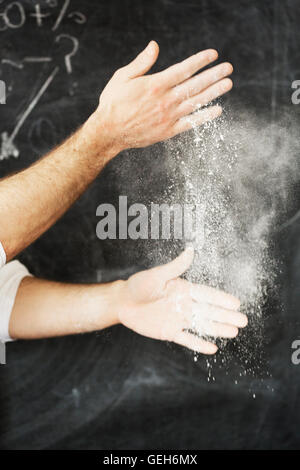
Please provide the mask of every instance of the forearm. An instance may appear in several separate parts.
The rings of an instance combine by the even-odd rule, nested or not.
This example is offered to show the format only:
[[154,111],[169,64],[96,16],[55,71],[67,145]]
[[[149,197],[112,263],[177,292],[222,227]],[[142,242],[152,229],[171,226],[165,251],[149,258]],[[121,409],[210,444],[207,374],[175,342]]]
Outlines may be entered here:
[[1,218],[3,222],[0,227],[0,240],[4,247],[8,261],[46,231],[74,202],[84,191],[101,170],[107,161],[114,157],[118,153],[112,142],[105,137],[105,128],[102,135],[101,124],[97,128],[97,141],[95,140],[96,128],[94,115],[72,136],[49,154],[27,169],[0,181],[0,208]]
[[105,284],[79,285],[65,284],[47,281],[29,277],[25,277],[19,286],[9,325],[9,332],[12,339],[33,339],[66,335],[89,332],[103,329],[118,323],[118,297],[122,285],[122,281]]

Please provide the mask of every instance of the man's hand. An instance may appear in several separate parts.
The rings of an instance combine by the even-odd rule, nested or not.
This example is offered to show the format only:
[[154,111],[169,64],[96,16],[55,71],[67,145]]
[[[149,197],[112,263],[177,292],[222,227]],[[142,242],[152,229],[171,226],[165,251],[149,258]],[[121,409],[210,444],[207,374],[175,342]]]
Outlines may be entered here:
[[205,105],[230,89],[232,85],[231,79],[224,78],[232,72],[232,66],[227,63],[216,66],[197,75],[194,74],[217,58],[217,52],[213,50],[203,51],[159,73],[145,76],[157,59],[158,53],[158,46],[153,40],[148,46],[133,62],[117,71],[102,93],[98,108],[78,131],[61,145],[35,164],[23,171],[0,181],[0,214],[5,223],[0,226],[0,239],[6,253],[7,261],[11,259],[35,240],[50,227],[76,200],[85,190],[107,163],[125,148],[146,146],[171,137],[191,127],[218,116],[222,109],[218,106],[206,108],[195,114],[190,114],[200,106]]
[[237,335],[238,329],[247,326],[247,317],[238,311],[240,304],[239,300],[229,294],[207,287],[190,283],[178,277],[188,269],[193,259],[193,249],[189,248],[177,258],[168,264],[135,274],[126,281],[118,281],[106,284],[79,285],[65,284],[41,280],[31,277],[24,278],[19,287],[10,321],[9,333],[12,338],[21,339],[32,339],[88,332],[102,329],[120,323],[142,335],[156,339],[170,341],[205,354],[214,354],[217,350],[216,345],[206,340],[205,336],[231,338]]
[[95,137],[105,129],[107,140],[112,142],[119,151],[129,148],[144,147],[169,138],[190,128],[195,125],[200,125],[207,121],[218,117],[222,111],[220,106],[208,107],[191,115],[196,110],[206,105],[232,88],[232,81],[226,77],[232,73],[234,67],[229,63],[224,63],[194,75],[201,69],[217,59],[218,53],[211,49],[200,52],[177,64],[172,66],[161,72],[150,75],[145,75],[156,62],[160,49],[155,41],[151,41],[145,50],[140,53],[130,64],[117,70],[101,94],[99,106],[90,119],[94,132]]
[[240,304],[239,300],[228,294],[209,287],[193,284],[178,277],[187,270],[193,259],[193,249],[188,248],[177,258],[168,264],[135,274],[122,284],[117,301],[119,305],[119,319],[122,324],[142,335],[156,339],[174,342],[196,351],[206,354],[214,354],[217,350],[216,345],[202,338],[206,336],[214,337],[233,338],[238,334],[238,329],[247,326],[247,317],[238,311]]

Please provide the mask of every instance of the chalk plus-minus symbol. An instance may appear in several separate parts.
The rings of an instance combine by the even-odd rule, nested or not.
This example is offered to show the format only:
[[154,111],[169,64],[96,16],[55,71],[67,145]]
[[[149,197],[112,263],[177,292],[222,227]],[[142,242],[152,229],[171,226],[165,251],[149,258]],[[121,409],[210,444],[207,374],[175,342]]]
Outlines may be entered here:
[[31,13],[30,15],[31,17],[35,17],[37,21],[37,24],[39,27],[42,26],[43,22],[43,19],[51,15],[51,13],[42,13],[39,4],[36,4],[35,7],[35,13]]

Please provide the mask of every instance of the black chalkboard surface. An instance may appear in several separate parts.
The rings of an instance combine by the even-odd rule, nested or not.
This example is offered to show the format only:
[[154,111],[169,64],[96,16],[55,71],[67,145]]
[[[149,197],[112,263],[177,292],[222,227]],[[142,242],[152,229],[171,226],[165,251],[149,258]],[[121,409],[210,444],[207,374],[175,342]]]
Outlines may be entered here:
[[[11,343],[7,349],[7,365],[0,367],[0,448],[5,449],[138,449],[297,448],[300,444],[298,428],[300,414],[298,405],[300,368],[291,362],[291,343],[300,336],[300,222],[296,220],[271,241],[283,261],[276,296],[272,295],[264,310],[264,346],[256,346],[254,337],[249,347],[250,368],[236,359],[234,354],[225,362],[221,354],[209,361],[201,356],[195,363],[192,355],[180,348],[143,338],[120,326],[98,333],[48,340]],[[153,38],[160,44],[161,55],[153,70],[159,70],[209,46],[218,49],[222,60],[229,60],[235,65],[234,90],[223,100],[237,120],[247,108],[260,119],[279,122],[283,113],[288,111],[295,126],[299,123],[299,107],[291,105],[291,82],[300,78],[299,48],[300,44],[300,5],[298,1],[260,0],[154,0],[150,1],[122,0],[5,0],[0,2],[0,79],[7,83],[6,105],[0,105],[1,119],[0,177],[30,165],[75,130],[95,108],[101,91],[115,70],[129,61]],[[125,152],[110,163],[89,189],[62,219],[19,257],[34,275],[59,281],[80,282],[99,282],[128,277],[131,273],[152,264],[141,243],[138,250],[131,241],[100,241],[96,236],[96,207],[103,202],[114,202],[120,194],[144,194],[145,200],[167,182],[168,176],[162,157],[163,146],[159,144],[150,148]],[[298,207],[296,197],[293,206],[287,208],[288,219]]]

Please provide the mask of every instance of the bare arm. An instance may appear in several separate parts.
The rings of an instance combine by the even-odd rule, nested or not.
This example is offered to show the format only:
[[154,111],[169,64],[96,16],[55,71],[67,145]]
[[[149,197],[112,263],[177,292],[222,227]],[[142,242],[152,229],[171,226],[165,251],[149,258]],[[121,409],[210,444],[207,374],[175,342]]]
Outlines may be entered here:
[[102,329],[118,323],[115,302],[119,289],[119,283],[81,285],[77,284],[65,284],[43,280],[32,277],[25,277],[19,287],[9,325],[10,336],[15,339],[33,339],[60,336],[93,331]]
[[[3,222],[0,226],[0,240],[3,245],[8,261],[29,245],[57,221],[61,216],[76,200],[84,191],[97,175],[104,165],[105,160],[111,158],[116,154],[112,145],[104,140],[96,147],[91,145],[88,139],[88,130],[84,125],[77,133],[48,155],[29,168],[19,173],[0,181],[0,214]],[[99,158],[98,151],[101,155]]]
[[0,181],[0,209],[1,219],[6,222],[0,225],[0,240],[4,247],[8,261],[24,249],[50,227],[72,204],[82,193],[98,174],[107,162],[124,149],[147,146],[159,141],[167,139],[190,128],[194,124],[199,125],[220,115],[222,109],[218,106],[212,106],[190,116],[191,113],[231,89],[232,83],[227,77],[232,71],[232,66],[227,63],[218,65],[197,75],[193,75],[218,57],[215,50],[203,51],[161,72],[151,75],[146,75],[158,57],[158,46],[153,40],[148,46],[134,61],[118,70],[109,82],[101,95],[98,108],[78,131],[60,146],[28,169]]
[[[193,249],[187,249],[183,254],[168,264],[135,274],[129,280],[100,285],[66,285],[25,277],[19,288],[9,326],[11,338],[29,339],[72,334],[98,330],[120,323],[142,335],[156,339],[170,341],[206,354],[214,354],[218,348],[206,338],[206,336],[232,338],[236,336],[239,328],[246,327],[247,317],[238,311],[240,303],[235,297],[208,287],[195,285],[178,277],[187,270],[193,259]],[[199,335],[192,334],[191,330]]]

